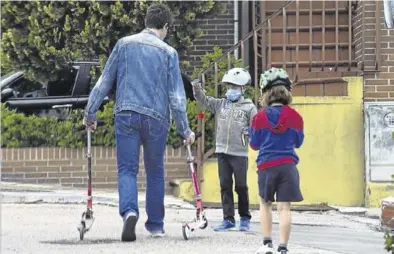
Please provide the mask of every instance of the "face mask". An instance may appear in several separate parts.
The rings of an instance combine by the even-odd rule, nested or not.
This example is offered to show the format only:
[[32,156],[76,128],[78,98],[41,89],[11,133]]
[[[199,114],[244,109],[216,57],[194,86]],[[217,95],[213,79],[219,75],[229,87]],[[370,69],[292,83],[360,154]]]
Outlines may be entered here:
[[235,89],[231,89],[231,88],[227,90],[226,96],[229,101],[234,101],[238,100],[241,96],[242,94],[241,90]]

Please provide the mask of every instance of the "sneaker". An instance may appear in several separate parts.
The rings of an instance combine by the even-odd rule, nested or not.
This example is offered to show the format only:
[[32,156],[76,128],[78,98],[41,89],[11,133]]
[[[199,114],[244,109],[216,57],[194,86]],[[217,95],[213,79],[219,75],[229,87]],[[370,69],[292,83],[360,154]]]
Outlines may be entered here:
[[156,238],[160,238],[165,236],[165,232],[164,230],[161,230],[157,231],[150,231],[151,237]]
[[284,247],[280,245],[278,247],[277,253],[280,254],[288,254],[289,251],[288,251],[287,247]]
[[214,228],[214,231],[226,231],[232,229],[236,228],[235,227],[235,223],[234,223],[229,220],[223,220],[223,222]]
[[245,217],[241,217],[240,222],[239,231],[249,231],[250,227],[249,226],[250,222],[249,218]]
[[123,229],[121,237],[121,241],[125,242],[129,242],[137,240],[136,239],[136,235],[135,228],[137,221],[137,217],[134,213],[130,213],[126,215],[124,222]]
[[[271,243],[267,243],[269,244],[263,245],[254,253],[257,254],[274,254],[275,252],[274,247],[273,249],[273,244]],[[282,254],[281,252],[280,254]]]

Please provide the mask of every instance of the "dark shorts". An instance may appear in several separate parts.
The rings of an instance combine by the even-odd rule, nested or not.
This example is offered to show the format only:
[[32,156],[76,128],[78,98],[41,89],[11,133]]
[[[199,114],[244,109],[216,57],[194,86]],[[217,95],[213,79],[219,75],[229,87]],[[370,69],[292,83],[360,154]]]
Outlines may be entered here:
[[267,202],[299,202],[303,200],[303,197],[300,188],[299,174],[297,169],[295,165],[285,164],[258,171],[258,176],[259,194],[262,199]]

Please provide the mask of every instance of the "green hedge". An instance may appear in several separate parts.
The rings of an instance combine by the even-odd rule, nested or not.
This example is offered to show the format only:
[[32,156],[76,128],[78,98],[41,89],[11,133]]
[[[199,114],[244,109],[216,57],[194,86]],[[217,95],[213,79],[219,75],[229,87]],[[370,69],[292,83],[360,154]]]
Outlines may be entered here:
[[[68,116],[66,121],[59,121],[54,117],[40,117],[32,115],[28,116],[13,110],[6,109],[4,105],[1,105],[2,116],[1,117],[1,128],[2,136],[1,143],[2,147],[39,147],[43,146],[52,147],[66,147],[75,148],[85,146],[86,134],[85,130],[77,131],[76,128],[82,125],[83,110],[73,110]],[[92,145],[99,146],[115,146],[115,141],[112,110],[115,102],[111,101],[102,110],[97,113],[97,118],[104,120],[106,124],[98,128],[92,138]],[[197,128],[197,120],[196,115],[199,112],[195,102],[188,101],[188,116],[192,130]],[[172,124],[167,143],[171,144],[177,140],[178,136],[176,131],[175,124]],[[212,138],[207,140],[212,141]],[[209,128],[207,130],[209,134]]]
[[82,60],[99,59],[102,68],[112,49],[119,38],[139,32],[144,28],[144,19],[147,8],[154,2],[162,2],[168,5],[174,15],[176,21],[175,28],[168,36],[167,41],[172,46],[182,55],[191,45],[194,40],[202,36],[202,31],[197,21],[226,12],[227,3],[212,0],[202,1],[77,1],[35,1],[1,1],[1,45],[0,50],[1,60],[1,69],[3,73],[14,70],[24,70],[28,78],[44,85],[53,82],[57,82],[62,76],[59,70],[70,68],[69,62]]
[[[59,121],[54,117],[38,117],[33,115],[29,116],[6,109],[4,105],[1,105],[1,128],[2,138],[1,143],[2,147],[40,147],[44,146],[49,147],[68,147],[73,148],[86,146],[86,132],[82,130],[77,132],[76,128],[82,125],[82,118],[83,114],[82,110],[72,111],[68,116],[66,121]],[[105,106],[103,110],[98,112],[97,116],[106,122],[104,126],[98,129],[93,137],[92,144],[100,146],[114,146],[115,142],[113,133],[112,116],[111,111],[114,103],[111,102]]]
[[[2,138],[1,143],[2,147],[36,147],[47,146],[52,147],[56,146],[61,147],[68,147],[73,148],[85,146],[86,135],[86,131],[76,131],[74,127],[82,126],[83,110],[75,110],[70,113],[66,121],[58,121],[53,117],[48,117],[26,116],[23,114],[8,110],[2,104],[1,127]],[[115,102],[111,101],[102,110],[97,113],[97,118],[105,120],[105,125],[97,129],[95,135],[93,135],[92,144],[96,146],[115,146],[113,119],[112,110]],[[195,71],[192,76],[195,77],[215,59],[223,54],[222,50],[217,46],[212,53],[208,53],[201,58],[202,62],[202,68]],[[190,126],[194,131],[197,127],[197,114],[201,111],[195,102],[188,101],[187,109]],[[205,130],[206,134],[205,143],[205,150],[210,149],[214,144],[214,121],[206,121]],[[176,141],[178,137],[174,123],[173,123],[166,143],[170,144]],[[207,77],[206,89],[209,96],[214,94],[214,87],[213,75]],[[227,69],[227,59],[219,63],[219,77],[220,79]],[[233,66],[240,66],[240,61],[232,60]],[[211,119],[211,113],[205,112],[206,119]],[[254,94],[252,89],[247,92],[250,95]]]

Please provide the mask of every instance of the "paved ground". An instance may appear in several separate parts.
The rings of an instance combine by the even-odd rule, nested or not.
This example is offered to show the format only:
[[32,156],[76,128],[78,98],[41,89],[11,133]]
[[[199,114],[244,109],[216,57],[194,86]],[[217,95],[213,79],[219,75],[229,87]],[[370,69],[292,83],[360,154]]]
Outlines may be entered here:
[[[119,238],[122,224],[118,215],[118,207],[95,205],[96,222],[84,241],[80,242],[78,232],[76,228],[81,214],[84,209],[84,205],[66,204],[2,204],[2,248],[1,253],[21,253],[25,254],[32,253],[42,254],[49,253],[139,253],[172,253],[176,254],[213,252],[218,253],[253,253],[261,242],[257,213],[253,212],[252,232],[248,233],[233,232],[219,233],[214,233],[210,227],[205,230],[196,232],[195,237],[188,241],[183,240],[180,226],[182,220],[189,219],[194,211],[184,208],[167,208],[166,213],[166,225],[167,236],[163,239],[153,239],[149,237],[143,226],[143,222],[146,218],[142,209],[142,217],[137,227],[138,237],[135,243],[120,243]],[[376,220],[369,220],[331,213],[320,214],[304,213],[294,213],[294,221],[297,225],[293,227],[291,254],[346,254],[365,253],[384,254],[382,233],[372,230],[377,224]],[[220,220],[221,212],[217,210],[208,210],[207,215],[211,225],[215,224]],[[277,225],[275,225],[274,239],[277,239]]]
[[[35,253],[40,254],[51,253],[152,253],[156,254],[169,253],[179,254],[212,252],[216,254],[225,253],[253,253],[261,242],[261,238],[258,211],[251,211],[252,215],[251,232],[247,233],[236,232],[214,233],[210,226],[217,224],[221,219],[221,210],[213,209],[206,210],[210,225],[206,230],[196,232],[196,236],[187,242],[182,238],[181,225],[182,220],[188,220],[194,215],[194,206],[170,196],[166,196],[166,226],[167,236],[163,239],[151,239],[142,224],[146,218],[143,209],[145,198],[144,193],[139,194],[139,198],[142,216],[137,228],[138,234],[138,242],[130,243],[123,243],[119,241],[122,226],[117,207],[118,197],[116,191],[95,191],[94,198],[96,222],[84,241],[80,242],[77,227],[81,214],[85,210],[86,190],[78,190],[54,186],[32,185],[2,182],[1,204],[2,216],[1,253]],[[347,208],[338,208],[338,211],[331,211],[322,213],[310,212],[293,212],[293,230],[291,238],[291,254],[345,254],[366,253],[383,254],[388,253],[383,250],[383,233],[378,232],[379,224],[379,209]],[[278,216],[274,212],[274,241],[278,240]],[[368,216],[353,216],[362,214]]]

